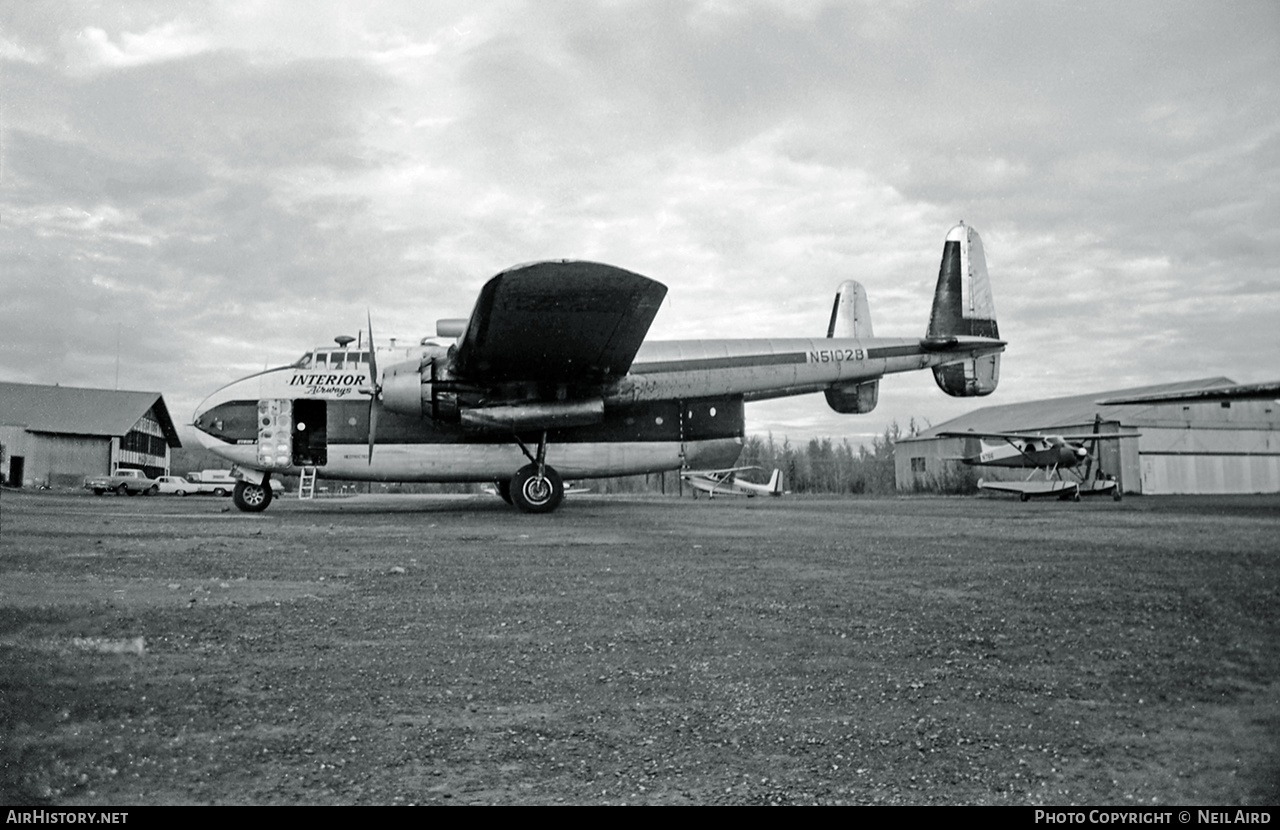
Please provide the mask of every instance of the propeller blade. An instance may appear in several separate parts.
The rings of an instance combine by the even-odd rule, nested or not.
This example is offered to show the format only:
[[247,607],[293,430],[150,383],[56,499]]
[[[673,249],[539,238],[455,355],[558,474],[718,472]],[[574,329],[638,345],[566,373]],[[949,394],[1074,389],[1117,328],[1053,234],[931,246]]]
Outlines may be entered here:
[[[1084,477],[1086,481],[1089,481],[1093,470],[1094,458],[1098,451],[1099,439],[1094,437],[1089,448],[1089,454]],[[1092,431],[1094,435],[1099,435],[1102,421],[1100,413],[1096,413]]]
[[367,308],[367,321],[370,344],[370,397],[368,419],[368,463],[371,467],[376,437],[377,413],[377,400],[381,392],[376,359],[376,347],[372,325],[371,313]]

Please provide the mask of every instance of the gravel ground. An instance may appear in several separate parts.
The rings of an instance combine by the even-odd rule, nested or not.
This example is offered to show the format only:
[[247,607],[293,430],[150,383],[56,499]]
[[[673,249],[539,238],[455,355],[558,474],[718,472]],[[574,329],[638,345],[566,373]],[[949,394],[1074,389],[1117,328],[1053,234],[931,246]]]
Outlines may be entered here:
[[121,498],[5,491],[0,502],[0,803],[60,805],[125,804],[719,803],[738,804],[1280,804],[1280,501],[1279,497],[1152,497],[1078,504],[981,498],[683,500],[576,496],[551,516],[522,516],[491,497],[368,496],[307,502],[281,498],[263,515],[240,515],[225,499]]

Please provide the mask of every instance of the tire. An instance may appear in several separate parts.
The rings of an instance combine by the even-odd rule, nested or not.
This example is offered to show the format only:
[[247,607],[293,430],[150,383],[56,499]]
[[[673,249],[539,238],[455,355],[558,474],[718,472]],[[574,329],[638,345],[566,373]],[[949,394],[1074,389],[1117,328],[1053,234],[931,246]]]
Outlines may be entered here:
[[104,495],[105,491],[103,488],[94,488],[93,491],[94,495],[99,496]]
[[217,497],[224,497],[227,495],[227,491],[223,487],[219,487],[214,489],[213,494]]
[[123,484],[123,483],[114,488],[114,492],[118,495],[130,495],[127,485]]
[[232,495],[233,501],[237,508],[244,512],[262,512],[269,506],[273,497],[272,490],[268,484],[257,485],[242,481],[236,484]]
[[1030,495],[1026,493],[1021,493],[1019,497],[1021,502],[1028,502],[1030,499]]
[[185,497],[187,494],[185,490],[180,489],[175,491],[174,495],[181,497]]
[[145,491],[145,495],[149,496],[153,496],[159,494],[159,489],[158,485],[153,485]]
[[529,464],[519,469],[510,481],[510,494],[516,507],[526,513],[548,513],[554,511],[563,499],[564,493],[563,481],[560,476],[552,467],[544,465],[544,473],[539,477],[537,465]]
[[509,505],[514,505],[511,490],[511,479],[496,481],[496,491],[500,498]]

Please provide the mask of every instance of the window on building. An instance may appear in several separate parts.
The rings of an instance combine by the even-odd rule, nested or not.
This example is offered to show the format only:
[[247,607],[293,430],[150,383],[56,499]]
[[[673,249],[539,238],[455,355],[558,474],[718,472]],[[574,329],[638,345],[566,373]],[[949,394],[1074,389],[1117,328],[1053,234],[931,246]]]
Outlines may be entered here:
[[926,459],[923,457],[913,457],[910,459],[911,463],[911,471],[914,473],[922,473],[926,472]]

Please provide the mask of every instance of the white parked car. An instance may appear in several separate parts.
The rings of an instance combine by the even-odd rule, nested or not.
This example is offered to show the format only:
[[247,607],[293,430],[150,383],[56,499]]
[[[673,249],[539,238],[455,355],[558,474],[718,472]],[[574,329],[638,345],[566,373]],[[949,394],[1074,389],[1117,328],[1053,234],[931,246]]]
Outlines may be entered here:
[[162,476],[156,479],[160,494],[184,496],[194,494],[199,492],[198,485],[194,484],[183,477],[175,476]]
[[161,494],[182,496],[206,494],[220,496],[229,495],[234,488],[234,479],[230,485],[222,482],[212,482],[194,481],[178,476],[162,476],[156,480]]

